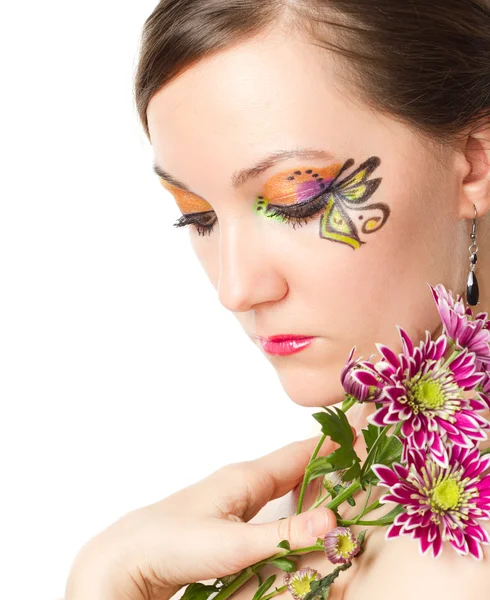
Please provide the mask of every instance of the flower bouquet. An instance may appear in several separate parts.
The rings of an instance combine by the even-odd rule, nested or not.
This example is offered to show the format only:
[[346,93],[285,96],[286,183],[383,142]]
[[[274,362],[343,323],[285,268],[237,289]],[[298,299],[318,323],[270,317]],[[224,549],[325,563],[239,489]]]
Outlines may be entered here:
[[[309,548],[292,550],[287,539],[280,543],[276,554],[238,573],[217,579],[213,586],[195,583],[187,587],[182,600],[205,600],[215,592],[214,600],[225,600],[254,575],[258,576],[258,588],[252,600],[267,600],[286,591],[296,600],[327,599],[332,584],[342,571],[352,566],[352,560],[363,552],[366,529],[355,539],[348,525],[387,526],[385,540],[408,534],[418,541],[422,556],[431,548],[434,559],[442,553],[442,541],[449,541],[453,549],[462,556],[470,555],[477,560],[483,559],[482,544],[490,544],[490,536],[477,520],[490,518],[490,474],[485,473],[490,466],[490,448],[481,451],[478,444],[486,438],[490,423],[480,413],[490,410],[490,321],[487,313],[474,314],[463,302],[440,284],[430,288],[443,325],[443,332],[437,340],[432,340],[429,331],[417,348],[403,329],[397,325],[403,350],[399,355],[383,344],[376,344],[382,360],[375,363],[352,358],[357,347],[352,348],[340,378],[346,395],[341,407],[327,408],[312,415],[321,425],[322,435],[306,469],[298,501],[297,514],[301,512],[306,487],[312,479],[322,477],[322,490],[308,511],[323,505],[335,512],[338,526]],[[367,457],[362,465],[353,446],[353,432],[345,414],[354,403],[374,402],[376,411],[368,417],[368,427],[361,430],[366,446]],[[323,551],[328,561],[339,566],[325,578],[313,568],[298,569],[293,557],[313,551]],[[363,506],[354,520],[343,520],[337,509],[345,501],[355,507],[354,495],[361,489],[368,492]],[[271,563],[285,572],[283,585],[270,592],[277,575],[262,581],[260,570]],[[365,515],[386,503],[393,503],[395,507],[377,521],[362,520]],[[327,456],[317,456],[327,436],[340,447]],[[375,502],[368,504],[373,486],[387,487],[388,491]]]

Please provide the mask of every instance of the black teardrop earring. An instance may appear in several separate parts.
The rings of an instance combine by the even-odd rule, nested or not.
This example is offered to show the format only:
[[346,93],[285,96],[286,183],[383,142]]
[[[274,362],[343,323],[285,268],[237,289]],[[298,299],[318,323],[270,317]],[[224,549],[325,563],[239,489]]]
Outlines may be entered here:
[[475,214],[472,227],[471,236],[472,243],[469,248],[470,256],[470,270],[467,281],[467,289],[466,291],[467,303],[472,306],[476,306],[479,301],[479,288],[477,278],[474,272],[477,260],[478,247],[476,243],[476,226],[477,210],[474,204]]

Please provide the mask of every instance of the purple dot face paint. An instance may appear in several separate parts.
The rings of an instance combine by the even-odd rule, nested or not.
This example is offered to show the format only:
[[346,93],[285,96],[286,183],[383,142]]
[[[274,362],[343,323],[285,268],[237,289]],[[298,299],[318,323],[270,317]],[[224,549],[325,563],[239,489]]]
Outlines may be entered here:
[[366,204],[379,186],[382,179],[368,179],[372,172],[380,165],[381,161],[378,157],[373,156],[360,165],[356,170],[342,180],[339,176],[354,164],[354,159],[349,159],[342,165],[338,163],[324,168],[302,167],[295,170],[284,171],[271,177],[265,184],[263,193],[255,199],[254,210],[268,218],[283,222],[301,223],[321,214],[320,227],[320,237],[350,246],[354,250],[367,243],[361,239],[360,234],[367,235],[379,230],[386,222],[390,214],[390,208],[384,203]]

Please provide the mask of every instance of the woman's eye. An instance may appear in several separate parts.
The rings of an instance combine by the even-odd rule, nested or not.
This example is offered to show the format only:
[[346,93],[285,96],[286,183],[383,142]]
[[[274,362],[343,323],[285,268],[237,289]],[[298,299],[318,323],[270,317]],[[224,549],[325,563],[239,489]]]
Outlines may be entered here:
[[272,203],[267,204],[264,211],[265,215],[276,216],[280,217],[285,222],[292,224],[294,229],[296,224],[306,223],[324,209],[328,200],[329,194],[324,193],[310,201],[303,202],[290,205],[276,205]]
[[207,212],[189,213],[181,216],[174,225],[176,227],[183,227],[191,224],[195,226],[199,235],[210,235],[211,232],[217,219],[214,215],[214,211],[205,211]]
[[[271,203],[267,205],[265,212],[267,215],[280,217],[282,221],[290,224],[295,228],[297,224],[307,223],[311,219],[315,217],[320,211],[324,209],[328,198],[328,194],[321,194],[313,200],[289,205],[275,205]],[[189,213],[181,216],[173,226],[182,227],[189,225],[194,225],[199,235],[210,235],[217,220],[214,211],[205,211],[207,212]]]

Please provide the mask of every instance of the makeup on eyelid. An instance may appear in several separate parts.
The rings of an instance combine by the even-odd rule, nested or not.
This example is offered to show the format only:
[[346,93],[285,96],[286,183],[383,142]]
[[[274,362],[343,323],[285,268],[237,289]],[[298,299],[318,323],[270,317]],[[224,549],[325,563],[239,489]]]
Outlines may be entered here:
[[166,181],[162,178],[159,178],[160,184],[172,194],[179,208],[183,214],[189,213],[204,212],[213,210],[211,205],[206,201],[191,193],[174,186]]
[[[291,169],[276,174],[270,178],[264,185],[262,194],[257,199],[258,201],[267,198],[268,202],[278,205],[284,204],[303,203],[309,201],[313,197],[325,190],[338,174],[342,166],[341,164],[336,164],[321,168],[307,166],[303,166],[298,168],[293,171]],[[260,203],[256,210],[261,211]]]
[[[386,222],[391,212],[389,206],[384,203],[366,204],[382,182],[382,178],[372,179],[368,178],[381,163],[380,157],[371,156],[350,174],[341,179],[340,175],[356,162],[351,157],[342,164],[338,163],[324,167],[304,166],[280,172],[270,177],[264,185],[262,193],[256,197],[253,206],[255,212],[268,219],[290,224],[295,228],[296,224],[305,223],[321,214],[320,225],[320,237],[332,241],[347,245],[356,250],[366,243],[359,234],[371,234],[379,230]],[[161,184],[172,193],[183,215],[175,225],[179,227],[193,224],[200,235],[210,234],[217,219],[210,204],[191,193],[176,187],[160,177]]]
[[[268,198],[269,202],[279,205],[285,205],[305,203],[326,188],[341,168],[340,163],[323,168],[299,167],[293,171],[289,170],[272,176],[264,185],[261,194],[256,197],[254,207],[258,213],[263,209],[264,197]],[[174,196],[176,203],[183,214],[208,211],[213,210],[210,204],[198,196],[174,186],[162,178],[159,178],[161,185]]]

